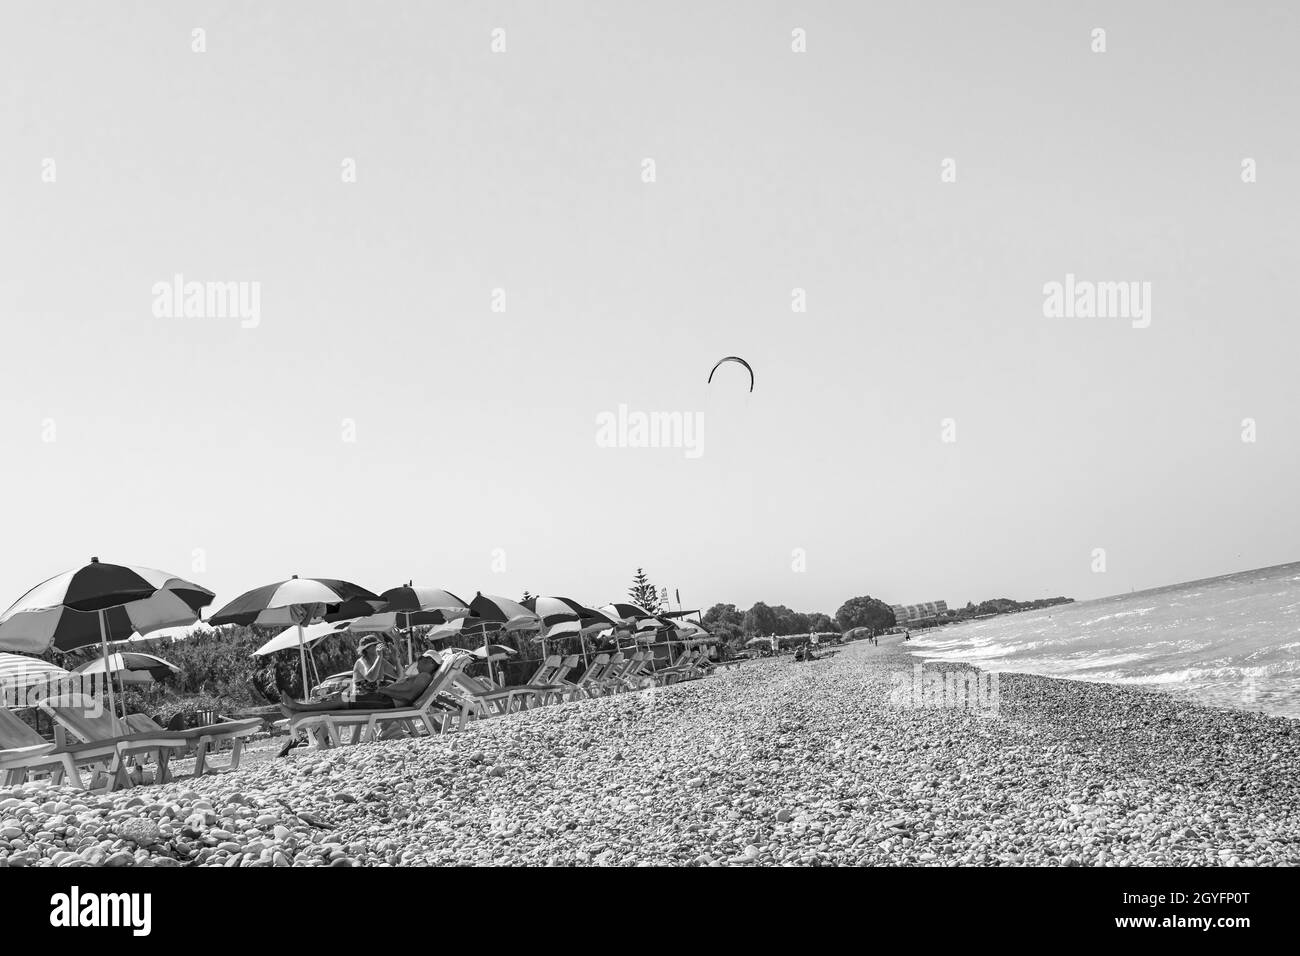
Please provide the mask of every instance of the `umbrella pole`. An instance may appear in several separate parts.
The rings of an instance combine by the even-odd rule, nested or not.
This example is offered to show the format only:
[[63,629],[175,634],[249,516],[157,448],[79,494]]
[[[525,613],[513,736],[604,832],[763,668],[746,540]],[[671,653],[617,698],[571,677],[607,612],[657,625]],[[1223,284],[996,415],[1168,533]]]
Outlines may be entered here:
[[303,638],[303,628],[301,622],[296,624],[300,657],[300,661],[303,685],[302,696],[301,700],[306,700],[308,696],[308,674],[306,658],[305,644]]
[[125,695],[125,689],[124,674],[123,670],[118,670],[117,674],[119,699],[121,707],[121,716],[124,722],[127,716],[126,709],[127,702]]
[[101,635],[101,649],[110,704],[110,712],[117,727],[121,729],[116,712],[117,708],[111,673],[108,664],[108,653],[107,632],[104,609],[99,609],[98,618]]
[[496,683],[491,655],[489,651],[489,635],[485,628],[484,637],[484,645],[485,657],[487,661],[489,673],[489,681],[495,686]]
[[406,627],[408,668],[414,663],[413,650],[413,630],[410,621],[411,614],[409,612],[405,614],[406,620]]

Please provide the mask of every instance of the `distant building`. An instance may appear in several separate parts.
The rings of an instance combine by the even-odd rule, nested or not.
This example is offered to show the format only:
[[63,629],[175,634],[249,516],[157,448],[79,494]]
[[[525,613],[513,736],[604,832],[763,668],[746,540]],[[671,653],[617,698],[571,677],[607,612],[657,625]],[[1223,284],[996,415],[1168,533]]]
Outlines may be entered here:
[[897,625],[908,626],[915,624],[927,623],[946,615],[948,610],[946,600],[912,605],[900,605],[892,606]]

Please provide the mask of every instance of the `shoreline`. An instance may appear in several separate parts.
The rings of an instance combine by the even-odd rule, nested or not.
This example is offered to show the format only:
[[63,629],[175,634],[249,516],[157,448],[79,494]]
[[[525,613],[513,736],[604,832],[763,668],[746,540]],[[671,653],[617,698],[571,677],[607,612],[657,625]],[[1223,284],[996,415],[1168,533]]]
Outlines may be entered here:
[[1097,685],[1144,694],[1153,694],[1178,703],[1205,710],[1232,714],[1243,713],[1289,722],[1296,731],[1300,733],[1300,715],[1272,713],[1263,709],[1249,710],[1240,707],[1228,706],[1201,699],[1192,691],[1178,692],[1161,684],[1136,681],[1122,684],[1117,682],[1074,675],[1059,675],[1036,674],[1011,668],[999,670],[985,666],[986,662],[926,658],[921,656],[925,649],[903,646],[916,664],[923,664],[927,669],[948,666],[976,670],[982,673],[1031,678],[1075,684]]
[[[99,795],[29,787],[0,794],[0,866],[117,862],[121,865],[934,865],[1295,865],[1300,862],[1300,740],[1288,718],[1213,709],[1137,688],[1000,672],[997,711],[892,707],[889,697],[896,674],[970,669],[964,665],[922,661],[903,646],[850,644],[818,661],[757,660],[698,681],[541,709],[472,725],[463,733],[322,751],[300,751],[220,776]],[[147,846],[121,834],[144,830]]]

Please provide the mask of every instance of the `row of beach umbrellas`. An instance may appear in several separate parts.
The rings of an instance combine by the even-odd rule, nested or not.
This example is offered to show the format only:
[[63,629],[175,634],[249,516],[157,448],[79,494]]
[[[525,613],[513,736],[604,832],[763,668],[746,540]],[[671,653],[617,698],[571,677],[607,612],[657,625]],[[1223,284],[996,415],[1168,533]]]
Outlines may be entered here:
[[[238,624],[288,628],[256,653],[298,648],[304,688],[308,686],[306,646],[342,627],[352,631],[405,629],[410,663],[412,627],[430,625],[426,640],[482,636],[486,649],[490,633],[536,631],[542,640],[577,635],[585,641],[587,635],[630,630],[639,638],[671,629],[681,636],[698,637],[702,629],[681,619],[688,611],[653,613],[634,604],[618,603],[592,608],[565,597],[535,597],[521,603],[502,597],[478,593],[470,603],[443,589],[406,584],[377,594],[346,580],[296,577],[246,591],[209,617],[209,625]],[[104,563],[93,557],[88,565],[47,579],[29,590],[0,616],[0,650],[37,655],[52,647],[65,652],[98,644],[102,655],[93,670],[78,667],[78,672],[116,674],[119,681],[154,679],[176,669],[161,658],[130,652],[110,654],[109,645],[165,628],[195,625],[216,595],[200,585],[155,569]],[[112,680],[108,682],[110,710],[117,713]]]

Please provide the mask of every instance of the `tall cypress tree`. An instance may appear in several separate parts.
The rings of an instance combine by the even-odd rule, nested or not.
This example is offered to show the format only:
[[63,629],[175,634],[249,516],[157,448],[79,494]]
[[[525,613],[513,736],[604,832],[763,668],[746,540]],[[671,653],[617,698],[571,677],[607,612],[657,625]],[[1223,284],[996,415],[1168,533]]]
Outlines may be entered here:
[[655,586],[651,583],[642,568],[637,568],[632,585],[628,590],[628,595],[631,602],[653,612],[658,612],[660,608],[659,594]]

